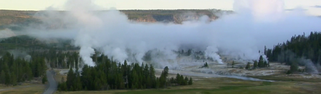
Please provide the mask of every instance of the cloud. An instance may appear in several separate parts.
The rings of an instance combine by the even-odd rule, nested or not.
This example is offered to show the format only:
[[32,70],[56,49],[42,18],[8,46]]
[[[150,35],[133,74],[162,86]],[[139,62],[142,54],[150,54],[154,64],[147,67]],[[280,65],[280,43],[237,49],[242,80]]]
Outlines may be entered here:
[[317,8],[321,8],[321,5],[316,5],[314,6],[311,7]]

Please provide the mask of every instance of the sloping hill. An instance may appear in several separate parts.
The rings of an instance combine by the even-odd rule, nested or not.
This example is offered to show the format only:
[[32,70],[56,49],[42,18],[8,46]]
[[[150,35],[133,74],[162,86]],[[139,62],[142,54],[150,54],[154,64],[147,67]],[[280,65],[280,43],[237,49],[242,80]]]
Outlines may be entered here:
[[[142,22],[171,22],[179,24],[184,21],[189,20],[196,20],[200,18],[201,16],[206,15],[210,18],[212,19],[216,19],[217,17],[214,12],[220,12],[220,10],[119,10],[128,16],[128,19],[135,21]],[[22,25],[27,24],[33,22],[39,21],[39,18],[33,16],[39,11],[26,11],[6,10],[0,10],[0,29],[4,29],[6,27],[11,24]],[[65,11],[58,11],[63,13]]]

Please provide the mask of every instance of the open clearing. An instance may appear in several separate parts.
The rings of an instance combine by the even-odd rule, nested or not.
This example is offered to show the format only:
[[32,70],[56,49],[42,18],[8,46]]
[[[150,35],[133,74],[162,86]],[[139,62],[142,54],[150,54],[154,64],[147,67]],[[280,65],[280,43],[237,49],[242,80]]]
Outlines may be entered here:
[[12,87],[0,86],[0,94],[42,94],[44,89],[45,89],[45,86],[40,84],[25,84],[27,85],[16,86]]
[[61,92],[57,91],[56,94],[215,94],[268,94],[320,94],[321,92],[320,87],[321,89],[321,82],[309,82],[308,79],[304,81],[286,81],[268,82],[246,81],[237,79],[229,78],[204,78],[194,77],[194,84],[189,86],[170,87],[165,89],[161,89],[141,90],[120,90],[98,91],[87,91],[65,92]]

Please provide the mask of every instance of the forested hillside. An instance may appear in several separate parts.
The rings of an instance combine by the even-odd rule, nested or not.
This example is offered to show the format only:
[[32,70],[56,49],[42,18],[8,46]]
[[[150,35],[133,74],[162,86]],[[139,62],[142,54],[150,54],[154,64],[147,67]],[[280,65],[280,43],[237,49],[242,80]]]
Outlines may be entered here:
[[[299,65],[305,66],[309,67],[310,65],[313,66],[317,66],[321,64],[321,33],[319,32],[312,32],[308,35],[304,35],[306,34],[294,36],[288,41],[281,44],[276,45],[273,49],[269,49],[265,51],[265,53],[271,62],[277,62],[286,63],[287,65],[291,65],[293,66],[298,64]],[[315,64],[308,64],[311,63],[310,61],[311,61]]]

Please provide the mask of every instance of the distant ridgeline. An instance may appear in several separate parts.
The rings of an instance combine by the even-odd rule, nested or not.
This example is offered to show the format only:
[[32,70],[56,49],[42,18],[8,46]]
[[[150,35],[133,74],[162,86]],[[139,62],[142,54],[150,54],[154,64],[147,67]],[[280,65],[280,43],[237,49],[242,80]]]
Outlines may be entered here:
[[321,33],[317,32],[311,32],[309,36],[306,36],[305,34],[291,37],[291,40],[281,44],[276,45],[273,49],[269,49],[265,51],[265,53],[270,61],[273,62],[278,62],[285,63],[288,65],[296,65],[309,66],[306,64],[308,64],[310,60],[314,63],[313,65],[319,66],[317,65],[321,64]]
[[[185,9],[181,10],[119,10],[128,16],[128,19],[135,21],[142,22],[166,22],[181,23],[182,21],[191,20],[196,20],[200,17],[206,14],[209,18],[213,20],[218,18],[219,17],[215,14],[229,13],[233,13],[231,11],[227,11],[211,9],[203,10],[194,9],[196,10],[190,9]],[[10,28],[11,29],[19,29],[19,27],[15,26],[11,26],[11,24],[20,25],[27,25],[31,23],[36,23],[40,22],[40,18],[34,17],[35,14],[39,12],[40,11],[25,11],[5,10],[0,10],[0,29]],[[57,11],[57,13],[65,13],[65,11]],[[105,12],[103,11],[96,11],[99,12]]]
[[106,56],[102,55],[100,56],[96,56],[92,57],[97,66],[93,67],[90,67],[86,65],[83,67],[81,72],[78,71],[78,68],[75,70],[70,69],[68,73],[66,81],[63,77],[61,83],[59,83],[58,88],[59,91],[71,91],[94,90],[100,90],[123,89],[142,89],[163,88],[173,86],[186,85],[190,85],[193,83],[192,78],[188,78],[178,74],[177,73],[176,78],[171,77],[170,79],[168,76],[168,71],[170,70],[166,66],[159,77],[155,77],[155,71],[152,65],[142,64],[141,66],[137,63],[128,65],[126,61],[122,64],[111,60]]

